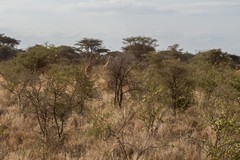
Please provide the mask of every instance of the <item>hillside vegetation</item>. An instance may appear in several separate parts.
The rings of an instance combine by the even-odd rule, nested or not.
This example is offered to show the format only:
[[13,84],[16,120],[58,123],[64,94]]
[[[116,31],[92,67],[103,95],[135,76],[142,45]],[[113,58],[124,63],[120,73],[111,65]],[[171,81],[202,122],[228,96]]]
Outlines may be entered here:
[[103,47],[102,40],[85,38],[76,43],[75,47],[66,46],[42,45],[37,45],[24,50],[19,50],[15,47],[21,42],[12,38],[0,34],[0,142],[0,159],[10,160],[21,159],[35,159],[44,160],[48,159],[65,160],[153,160],[236,160],[240,159],[240,57],[224,52],[220,49],[201,51],[196,54],[185,52],[176,43],[165,50],[157,51],[157,40],[142,36],[123,39],[123,52],[111,51]]

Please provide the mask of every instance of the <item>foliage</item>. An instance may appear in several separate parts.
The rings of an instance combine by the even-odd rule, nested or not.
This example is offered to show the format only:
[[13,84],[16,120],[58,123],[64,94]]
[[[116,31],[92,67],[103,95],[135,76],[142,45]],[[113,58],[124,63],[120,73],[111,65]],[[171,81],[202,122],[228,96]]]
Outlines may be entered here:
[[233,109],[223,111],[219,116],[219,117],[210,121],[210,125],[216,135],[216,138],[214,142],[210,141],[212,140],[207,140],[205,141],[205,145],[207,145],[208,153],[208,155],[211,159],[216,160],[223,160],[227,159],[232,160],[236,160],[240,158],[240,138],[239,140],[240,135],[239,116],[239,109],[237,112],[236,110],[232,108]]
[[[74,110],[79,114],[83,114],[85,107],[84,105],[85,101],[92,99],[95,94],[93,91],[93,84],[85,74],[81,70],[79,67],[58,65],[50,65],[51,59],[51,55],[54,55],[51,49],[45,48],[41,46],[36,46],[24,54],[4,63],[2,63],[1,74],[4,79],[1,85],[16,97],[18,98],[18,105],[23,109],[22,111],[29,113],[29,116],[34,116],[39,126],[40,132],[43,138],[43,156],[46,157],[45,153],[49,147],[57,150],[64,144],[65,138],[65,131],[66,122]],[[49,65],[49,69],[45,71],[44,75],[39,71]]]
[[194,59],[192,68],[193,67],[195,71],[195,75],[194,75],[198,92],[203,96],[199,96],[198,103],[202,111],[202,116],[207,124],[212,129],[213,133],[204,139],[203,144],[205,145],[207,154],[209,158],[214,160],[219,159],[239,159],[240,154],[239,141],[239,101],[239,95],[240,93],[238,89],[239,84],[239,77],[233,69],[227,65],[227,67],[223,61],[215,61],[219,63],[209,63],[209,61],[203,61],[199,60],[196,64],[196,59]]
[[0,70],[0,74],[3,79],[3,80],[0,85],[1,85],[2,88],[6,90],[10,93],[13,94],[12,100],[13,102],[16,101],[18,106],[25,106],[21,101],[23,91],[27,84],[34,76],[30,73],[28,69],[27,69],[22,65],[19,62],[17,58],[14,58],[8,61],[4,62],[3,61],[0,65],[1,65]]
[[3,63],[1,63],[0,73],[4,80],[1,85],[11,93],[18,99],[18,105],[20,106],[21,101],[22,97],[22,93],[27,84],[32,81],[38,77],[47,70],[48,66],[55,61],[56,58],[55,53],[55,49],[54,47],[50,48],[44,46],[38,45],[28,49],[26,52],[20,53],[17,56],[10,60]]
[[132,75],[132,71],[134,66],[134,59],[132,56],[125,54],[121,54],[123,55],[120,55],[111,60],[110,64],[109,65],[107,73],[109,77],[109,86],[114,92],[114,102],[115,106],[117,103],[120,108],[122,107],[123,97],[126,93],[134,90],[134,83]]
[[110,129],[111,127],[113,122],[109,119],[113,118],[113,116],[111,112],[102,114],[97,113],[99,112],[94,111],[91,115],[91,123],[93,126],[88,132],[88,134],[95,137],[95,138],[100,139],[100,138],[106,140],[109,138],[110,134]]
[[144,123],[148,133],[152,136],[155,136],[160,126],[163,122],[162,107],[157,106],[152,104],[153,105],[147,105],[143,108],[142,109],[139,119],[140,118]]
[[42,46],[38,45],[28,49],[26,52],[19,53],[12,61],[17,64],[17,65],[22,67],[26,70],[27,70],[32,74],[36,73],[40,73],[44,71],[49,64],[54,62],[55,57],[56,58],[54,49],[50,48],[52,49]]
[[19,45],[20,41],[10,37],[5,36],[4,34],[0,34],[0,46],[9,46],[7,47],[13,48],[17,45]]
[[13,49],[7,46],[0,46],[0,61],[8,60],[9,59],[15,56],[16,54],[16,50]]
[[125,52],[133,54],[136,58],[140,59],[140,60],[144,58],[143,56],[151,52],[155,52],[155,50],[158,45],[156,44],[157,40],[150,37],[140,36],[136,37],[134,37],[124,38],[123,41],[124,46],[123,49]]
[[178,47],[181,47],[177,44],[173,44],[175,45],[169,46],[167,50],[163,50],[151,55],[149,59],[150,59],[151,63],[156,64],[154,65],[161,64],[160,62],[165,60],[169,60],[173,59],[178,60],[182,62],[185,62],[186,63],[190,61],[194,56],[193,54],[187,52],[183,52],[183,49]]
[[227,52],[222,52],[222,50],[220,49],[211,49],[213,50],[209,50],[200,52],[194,57],[193,62],[198,63],[204,63],[202,62],[208,63],[215,66],[232,66],[233,64],[232,58],[231,58],[230,54],[226,53]]
[[90,38],[83,38],[83,39],[79,41],[74,45],[78,46],[77,50],[81,53],[88,53],[92,54],[100,49],[104,48],[102,46],[102,42],[103,44],[102,40]]
[[75,64],[79,63],[80,57],[81,56],[77,53],[75,51],[72,47],[68,46],[61,46],[57,47],[57,55],[60,59],[61,58],[67,62],[71,63],[75,63]]
[[[23,155],[14,159],[34,159],[38,158],[47,159],[143,159],[201,159],[205,152],[208,159],[240,159],[240,132],[239,127],[240,107],[240,75],[238,70],[239,56],[229,54],[217,49],[202,51],[195,55],[185,52],[176,44],[156,53],[157,41],[149,37],[132,37],[124,39],[124,52],[111,52],[103,56],[99,53],[109,51],[103,48],[101,40],[84,38],[76,44],[80,52],[85,54],[78,54],[71,46],[37,45],[29,48],[17,54],[16,46],[20,42],[12,38],[0,34],[0,60],[7,60],[0,63],[1,89],[6,90],[11,94],[7,95],[1,91],[0,120],[1,158],[10,159],[12,154],[17,153]],[[105,61],[108,56],[112,58],[107,63],[108,86],[114,93],[104,90],[105,81],[101,78],[102,74],[97,72],[91,76],[87,76],[78,64],[89,58],[90,65],[99,58]],[[9,98],[15,105],[6,107],[4,95]],[[166,107],[172,108],[175,116],[179,111],[186,111],[173,117]],[[97,94],[95,87],[98,92],[103,94],[102,99],[93,100]],[[117,108],[111,106],[109,99],[113,96]],[[198,141],[192,145],[186,136]],[[100,63],[96,63],[96,67],[100,72]],[[137,63],[136,58],[141,61]],[[55,155],[62,155],[60,158]],[[91,80],[96,78],[96,82]],[[196,144],[200,144],[199,149]]]
[[[85,74],[81,72],[78,68],[68,67],[54,66],[48,73],[47,77],[48,81],[39,79],[35,83],[31,84],[26,88],[24,92],[26,97],[30,100],[32,105],[35,109],[35,113],[39,120],[40,128],[45,122],[46,118],[50,118],[49,120],[54,119],[54,124],[56,128],[58,137],[61,138],[63,134],[64,130],[64,124],[67,119],[71,113],[74,108],[78,113],[83,113],[84,107],[84,102],[89,99],[93,98],[92,82],[87,78]],[[45,129],[41,128],[43,133],[48,132],[48,128]],[[45,115],[42,117],[40,116]]]
[[17,50],[15,48],[16,45],[19,45],[20,41],[10,37],[5,36],[4,34],[0,34],[0,61],[7,60],[15,56],[17,52]]
[[138,77],[142,79],[142,91],[139,93],[141,98],[139,99],[143,100],[146,105],[154,106],[155,105],[166,105],[173,109],[175,115],[177,111],[185,111],[189,107],[193,105],[194,99],[193,94],[195,87],[194,80],[191,76],[193,71],[189,65],[185,61],[181,61],[176,55],[181,54],[179,49],[177,50],[178,45],[175,45],[171,50],[159,52],[160,53],[152,54],[149,58],[149,64],[148,69],[141,73]]
[[165,94],[166,98],[166,102],[173,110],[175,115],[177,110],[181,110],[183,111],[185,110],[192,105],[193,101],[193,98],[194,84],[190,77],[191,76],[190,72],[185,64],[182,63],[177,60],[168,60],[163,63],[163,68],[157,72],[160,74],[161,78],[161,82],[163,86],[163,91]]

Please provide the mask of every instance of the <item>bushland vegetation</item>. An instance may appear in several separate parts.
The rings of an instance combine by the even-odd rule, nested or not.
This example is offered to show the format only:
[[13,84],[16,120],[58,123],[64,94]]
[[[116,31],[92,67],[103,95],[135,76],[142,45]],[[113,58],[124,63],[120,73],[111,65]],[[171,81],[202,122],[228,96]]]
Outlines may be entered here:
[[[56,46],[47,44],[32,46],[25,50],[20,50],[16,47],[21,41],[0,34],[0,146],[0,159],[38,159],[42,160],[51,159],[73,159],[140,160],[146,159],[199,160],[205,159],[214,160],[240,160],[240,57],[223,51],[219,49],[214,49],[203,51],[193,54],[184,51],[178,44],[174,44],[163,50],[157,51],[157,40],[150,37],[143,36],[123,38],[123,51],[111,51],[103,47],[103,41],[92,38],[84,38],[76,43],[75,47],[67,46]],[[92,67],[89,71],[85,72],[86,66]],[[94,59],[94,63],[89,63]]]

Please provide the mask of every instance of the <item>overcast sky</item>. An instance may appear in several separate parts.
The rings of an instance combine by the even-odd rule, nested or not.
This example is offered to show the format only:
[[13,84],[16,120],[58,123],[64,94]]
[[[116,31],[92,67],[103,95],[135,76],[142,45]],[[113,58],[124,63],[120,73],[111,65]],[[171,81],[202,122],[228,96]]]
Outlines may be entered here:
[[145,0],[0,0],[0,32],[8,36],[21,40],[20,48],[25,48],[37,44],[43,44],[47,42],[59,45],[63,44],[73,46],[75,42],[85,37],[102,39],[106,48],[113,50],[120,50],[122,45],[122,38],[141,35],[144,36],[149,36],[158,40],[159,49],[164,49],[177,42],[185,51],[189,51],[195,53],[195,51],[216,48],[220,48],[231,53],[240,55],[240,0]]

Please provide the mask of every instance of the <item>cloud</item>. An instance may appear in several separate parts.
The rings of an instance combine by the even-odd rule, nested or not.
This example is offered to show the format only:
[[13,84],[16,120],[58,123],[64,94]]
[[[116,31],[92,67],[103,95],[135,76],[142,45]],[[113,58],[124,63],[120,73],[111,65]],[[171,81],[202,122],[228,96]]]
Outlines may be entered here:
[[229,2],[223,1],[210,1],[206,2],[201,2],[191,3],[186,6],[195,7],[240,7],[240,2],[231,2],[227,1]]
[[103,14],[107,13],[114,14],[138,14],[142,15],[143,14],[147,15],[158,14],[173,14],[176,12],[168,9],[167,10],[160,8],[156,7],[159,5],[149,5],[149,3],[145,3],[148,1],[142,0],[137,0],[139,1],[133,0],[103,0],[101,1],[91,0],[89,1],[83,1],[74,3],[64,4],[59,6],[55,8],[56,11],[61,12],[83,12],[87,14],[92,13]]
[[47,41],[58,44],[74,44],[75,41],[85,37],[90,37],[102,39],[107,42],[106,47],[111,46],[113,50],[121,48],[121,39],[133,35],[146,35],[160,40],[160,47],[166,47],[174,43],[178,43],[183,46],[186,50],[191,49],[200,49],[206,47],[216,46],[223,47],[230,49],[238,46],[239,38],[239,30],[240,24],[237,20],[240,14],[240,0],[202,0],[200,1],[194,0],[125,0],[44,0],[40,1],[36,0],[0,0],[0,30],[7,35],[21,39],[24,47],[34,43]]
[[223,9],[227,8],[240,7],[240,2],[235,2],[237,1],[232,2],[228,1],[229,2],[219,1],[206,1],[198,2],[190,1],[187,3],[176,3],[168,5],[160,6],[159,9],[171,10],[176,12],[179,13],[187,14],[202,13],[206,13],[212,11],[216,11],[216,9]]
[[213,9],[218,9],[220,10],[226,8],[240,7],[240,3],[234,0],[226,2],[227,1],[205,1],[197,2],[193,0],[185,1],[180,2],[176,0],[171,0],[167,3],[162,0],[105,0],[84,0],[80,2],[75,2],[63,4],[54,8],[58,12],[79,12],[89,14],[123,14],[121,15],[128,14],[132,15],[136,14],[155,15],[166,15],[189,14],[198,14],[210,12]]

